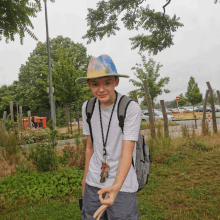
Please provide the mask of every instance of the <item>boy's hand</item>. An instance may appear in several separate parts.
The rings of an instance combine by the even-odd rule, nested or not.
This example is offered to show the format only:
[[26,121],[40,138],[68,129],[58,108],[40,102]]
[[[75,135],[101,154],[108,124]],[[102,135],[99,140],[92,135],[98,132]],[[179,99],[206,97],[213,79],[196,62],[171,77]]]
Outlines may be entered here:
[[[118,193],[120,189],[117,185],[114,185],[109,187],[103,188],[102,189],[98,191],[99,199],[102,205],[98,210],[94,213],[93,218],[97,218],[95,219],[99,220],[104,211],[110,206],[113,205],[113,204]],[[102,194],[103,194],[106,193],[106,195],[104,199],[103,200]]]

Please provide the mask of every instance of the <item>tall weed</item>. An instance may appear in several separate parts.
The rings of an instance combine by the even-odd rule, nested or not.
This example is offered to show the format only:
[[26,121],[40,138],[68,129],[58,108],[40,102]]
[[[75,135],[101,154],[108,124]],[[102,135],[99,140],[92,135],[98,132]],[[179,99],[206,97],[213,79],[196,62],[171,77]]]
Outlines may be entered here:
[[[19,142],[17,136],[15,132],[10,132],[12,131],[7,132],[3,132],[1,128],[0,129],[0,152],[1,156],[5,158],[5,159],[9,159],[11,157],[15,156],[16,154],[19,150],[19,145],[18,147]],[[5,151],[4,153],[2,152]]]

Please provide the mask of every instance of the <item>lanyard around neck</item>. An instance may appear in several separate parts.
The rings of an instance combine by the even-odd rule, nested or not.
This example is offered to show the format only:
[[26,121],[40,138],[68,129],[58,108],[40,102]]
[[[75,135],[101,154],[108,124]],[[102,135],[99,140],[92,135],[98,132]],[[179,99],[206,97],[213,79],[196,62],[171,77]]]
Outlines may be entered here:
[[100,101],[99,103],[99,107],[100,121],[102,136],[103,144],[104,152],[107,144],[107,141],[110,127],[111,121],[113,114],[114,110],[117,100],[117,95],[118,95],[116,91],[114,92],[116,92],[116,96],[114,104],[112,110],[111,115],[109,121],[107,132],[105,140],[104,139],[104,135],[103,130],[102,119],[101,112]]

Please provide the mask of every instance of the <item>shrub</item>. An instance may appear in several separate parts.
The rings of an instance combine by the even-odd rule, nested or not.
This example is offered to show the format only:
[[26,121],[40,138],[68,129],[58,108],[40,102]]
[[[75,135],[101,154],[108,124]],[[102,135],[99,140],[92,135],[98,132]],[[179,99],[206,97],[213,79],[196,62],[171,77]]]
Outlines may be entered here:
[[[18,142],[19,142],[17,136],[15,132],[3,132],[1,128],[0,129],[0,148],[4,148],[1,150],[0,154],[1,153],[2,157],[4,155],[4,158],[7,159],[10,157],[12,157],[17,153],[19,149]],[[4,154],[2,153],[1,152],[4,151],[5,151]]]
[[52,171],[57,169],[57,159],[55,150],[53,146],[49,143],[41,142],[43,143],[36,144],[35,146],[30,149],[30,153],[28,157],[28,158],[32,160],[38,171],[44,171],[42,172]]
[[42,141],[42,140],[47,141],[49,140],[50,136],[50,130],[48,129],[40,129],[32,130],[28,128],[28,129],[25,130],[22,134],[22,138],[20,143],[23,144],[27,144],[38,143]]
[[86,144],[86,140],[83,140],[83,144],[79,146],[68,146],[68,145],[63,147],[62,152],[63,150],[64,157],[59,159],[62,160],[63,163],[69,164],[69,166],[76,166],[82,169],[84,169],[85,161],[85,156]]
[[81,195],[81,183],[83,175],[83,171],[82,171],[75,167],[72,168],[61,170],[54,172],[48,172],[44,173],[35,171],[30,173],[25,173],[19,174],[4,178],[0,182],[0,201],[6,201],[1,203],[0,204],[0,212],[2,213],[5,209],[4,205],[7,205],[7,202],[12,202],[12,206],[15,201],[21,201],[25,199],[28,201],[36,201],[42,198],[46,199],[49,198],[61,197],[67,195],[72,195],[79,198]]

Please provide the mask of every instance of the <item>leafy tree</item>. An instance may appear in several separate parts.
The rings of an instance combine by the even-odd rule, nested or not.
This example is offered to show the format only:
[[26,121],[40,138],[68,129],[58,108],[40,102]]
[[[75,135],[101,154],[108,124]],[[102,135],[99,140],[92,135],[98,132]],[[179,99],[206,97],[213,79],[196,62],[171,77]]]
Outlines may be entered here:
[[0,117],[2,117],[4,111],[7,111],[8,115],[10,112],[10,107],[9,102],[11,101],[16,102],[17,100],[16,101],[16,97],[15,95],[17,91],[16,89],[18,81],[14,81],[12,85],[6,86],[8,85],[2,85],[0,88]]
[[124,23],[124,27],[130,30],[142,30],[150,32],[150,35],[140,34],[134,37],[130,38],[132,45],[132,49],[139,48],[139,51],[143,51],[148,50],[149,53],[153,53],[154,56],[159,52],[174,44],[173,41],[173,34],[178,28],[184,25],[178,21],[180,20],[175,14],[172,18],[165,14],[165,7],[172,1],[170,0],[163,6],[164,12],[162,13],[149,8],[149,5],[145,5],[145,0],[131,0],[127,1],[121,0],[110,0],[106,1],[102,0],[97,3],[97,7],[95,10],[90,8],[88,9],[87,20],[87,24],[89,27],[86,34],[82,37],[88,39],[87,43],[94,41],[99,38],[101,40],[106,34],[108,38],[109,37],[116,34],[120,29],[117,23],[120,16],[123,23]]
[[[37,40],[37,37],[31,32],[30,28],[32,29],[34,28],[32,23],[30,19],[32,17],[36,17],[36,15],[40,10],[41,12],[41,1],[39,0],[32,0],[34,1],[28,0],[1,0],[0,3],[0,40],[2,40],[2,36],[6,38],[6,42],[10,41],[8,40],[14,41],[14,38],[15,34],[19,34],[21,44],[23,43],[23,39],[26,31],[30,36],[36,40]],[[54,0],[50,1],[54,2]]]
[[198,87],[198,85],[195,81],[194,77],[191,76],[189,81],[188,84],[187,91],[185,95],[188,102],[190,102],[193,106],[193,112],[194,110],[194,106],[202,101],[202,93],[200,93],[200,91]]
[[[75,79],[80,76],[85,76],[89,60],[89,56],[87,56],[86,48],[81,44],[75,43],[68,38],[59,36],[50,41],[52,72],[54,92],[54,96],[56,107],[64,107],[65,104],[79,100],[84,100],[87,93],[85,88],[81,87],[81,91],[75,83]],[[47,48],[46,43],[38,42],[37,46],[31,54],[26,64],[21,66],[19,76],[18,91],[16,95],[16,99],[19,100],[19,104],[34,112],[39,111],[47,111],[50,109],[49,100],[49,95],[47,92],[47,87],[49,87],[48,71]]]
[[[219,100],[218,102],[218,98],[217,93],[215,89],[213,89],[213,92],[214,104],[218,104]],[[211,99],[209,94],[207,101],[208,104],[211,104]]]
[[166,108],[176,108],[177,106],[176,100],[171,100],[173,101],[167,101],[165,104]]
[[145,80],[147,81],[149,92],[151,96],[153,104],[154,105],[156,97],[164,92],[167,93],[171,92],[167,89],[163,89],[164,86],[169,83],[169,77],[165,77],[159,79],[160,75],[159,71],[162,66],[160,63],[156,64],[156,63],[151,57],[147,63],[146,58],[144,55],[140,54],[142,59],[143,64],[135,64],[137,65],[131,69],[136,71],[134,73],[138,80],[132,79],[129,80],[134,84],[132,85],[139,87],[139,90],[137,90],[137,95],[140,99],[141,98],[145,96],[143,82]]
[[187,104],[187,100],[182,93],[179,95],[179,99],[178,104],[180,106],[185,106]]

